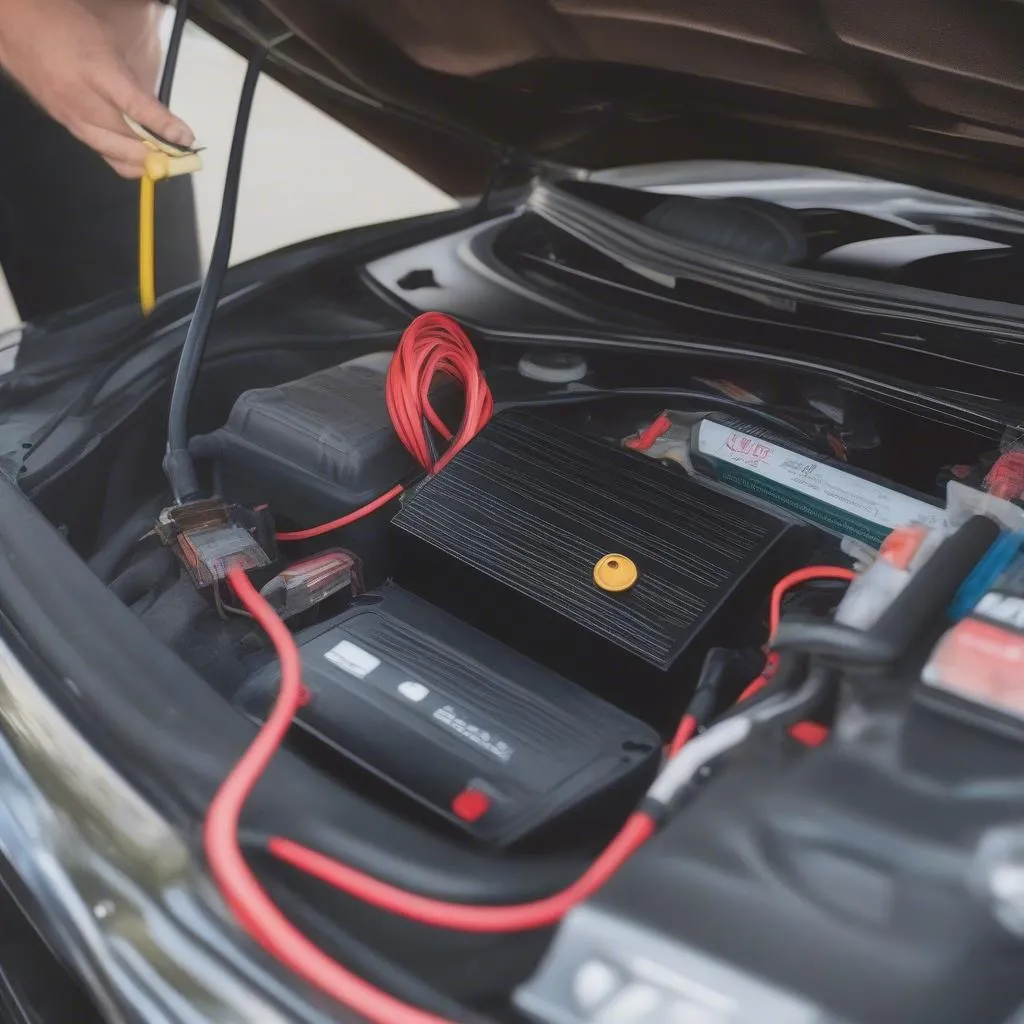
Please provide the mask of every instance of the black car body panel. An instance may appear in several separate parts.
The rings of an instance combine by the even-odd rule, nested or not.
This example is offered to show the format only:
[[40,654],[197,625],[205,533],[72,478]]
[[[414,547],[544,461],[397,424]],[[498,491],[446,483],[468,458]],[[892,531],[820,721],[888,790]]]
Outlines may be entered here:
[[[893,299],[890,306],[825,306],[812,293],[820,268],[801,301],[685,280],[622,256],[608,233],[599,247],[569,227],[560,198],[597,212],[599,187],[643,190],[647,197],[746,194],[845,225],[854,241],[881,224],[895,236],[927,232],[932,221],[996,234],[1021,227],[1013,205],[1024,197],[1017,94],[1024,86],[1011,41],[1024,32],[1024,7],[909,3],[895,10],[843,1],[748,3],[449,0],[443,3],[195,0],[198,20],[242,53],[268,46],[270,73],[452,193],[484,196],[453,212],[343,233],[232,268],[225,282],[190,423],[198,434],[222,425],[240,391],[302,376],[360,354],[393,347],[415,313],[440,308],[464,322],[481,354],[513,377],[520,354],[548,350],[584,354],[627,392],[683,378],[682,362],[790,375],[868,401],[906,427],[905,449],[927,451],[935,430],[952,442],[947,462],[968,461],[1021,432],[1024,323],[1013,300],[988,301],[877,282],[849,292]],[[127,295],[23,329],[14,371],[0,378],[0,844],[12,896],[103,1020],[160,1022],[350,1020],[350,1015],[276,965],[231,919],[206,870],[201,827],[210,800],[254,734],[254,727],[195,669],[112,595],[83,559],[120,530],[131,540],[150,528],[161,493],[166,400],[197,292],[184,288],[144,321]],[[266,840],[279,832],[398,886],[456,902],[513,903],[545,895],[577,877],[587,861],[581,852],[496,858],[404,819],[285,749],[251,796],[240,842],[257,869],[267,868]],[[458,1022],[472,1019],[463,1004],[509,1011],[501,1001],[542,957],[548,934],[489,937],[413,930],[297,875],[278,875],[272,896],[304,931],[377,986]],[[793,162],[880,175],[887,181],[791,166]],[[143,494],[126,523],[111,514]],[[797,278],[785,268],[772,277],[779,289]],[[930,462],[912,485],[935,484]]]

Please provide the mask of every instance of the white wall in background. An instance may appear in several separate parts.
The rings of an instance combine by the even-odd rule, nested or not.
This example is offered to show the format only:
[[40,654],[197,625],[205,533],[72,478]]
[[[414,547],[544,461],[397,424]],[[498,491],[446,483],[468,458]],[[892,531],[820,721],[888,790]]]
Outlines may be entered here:
[[0,331],[4,330],[14,325],[18,322],[17,314],[12,301],[1,268],[0,270]]

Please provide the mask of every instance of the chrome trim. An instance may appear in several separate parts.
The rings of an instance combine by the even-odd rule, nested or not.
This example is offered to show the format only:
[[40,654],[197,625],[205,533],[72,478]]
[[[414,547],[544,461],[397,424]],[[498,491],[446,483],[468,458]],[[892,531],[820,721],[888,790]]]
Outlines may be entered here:
[[[8,645],[0,637],[0,850],[37,906],[24,908],[46,939],[66,958],[106,1017],[116,1023],[141,1019],[150,1024],[255,1024],[284,1024],[295,1017],[282,1015],[280,1007],[289,1004],[308,1021],[309,1005],[249,955],[254,948],[230,920],[221,900],[180,835],[90,746],[42,691]],[[312,1019],[326,1022],[331,1018],[318,1014]]]

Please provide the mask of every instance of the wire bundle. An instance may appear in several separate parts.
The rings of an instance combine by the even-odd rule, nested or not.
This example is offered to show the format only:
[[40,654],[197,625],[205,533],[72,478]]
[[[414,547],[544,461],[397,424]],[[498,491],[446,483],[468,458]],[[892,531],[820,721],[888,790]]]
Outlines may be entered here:
[[[388,371],[386,390],[388,411],[397,434],[403,445],[424,469],[432,473],[440,471],[487,424],[493,413],[493,399],[474,348],[460,325],[452,317],[432,312],[418,316],[404,333]],[[457,432],[453,435],[430,403],[430,388],[437,374],[444,374],[458,382],[465,393],[465,409]],[[450,446],[436,461],[427,434],[428,427],[435,429]]]
[[[452,317],[430,311],[419,316],[405,330],[389,367],[386,384],[386,397],[389,414],[400,442],[427,473],[438,472],[483,429],[493,414],[493,399],[474,348],[461,326]],[[377,511],[399,496],[405,488],[399,484],[364,506],[335,520],[306,529],[276,534],[279,541],[299,541],[318,537],[350,525]],[[438,375],[448,376],[459,384],[465,394],[464,411],[457,430],[452,432],[431,404],[430,389]],[[449,444],[443,454],[436,458],[428,433],[432,428]]]

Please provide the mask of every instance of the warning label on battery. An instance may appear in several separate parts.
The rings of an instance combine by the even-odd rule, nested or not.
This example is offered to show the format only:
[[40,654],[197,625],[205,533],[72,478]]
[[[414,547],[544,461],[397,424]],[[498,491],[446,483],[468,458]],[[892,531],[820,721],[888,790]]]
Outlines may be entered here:
[[960,697],[980,703],[1024,719],[1024,635],[994,623],[968,617],[949,630],[937,646],[923,673],[924,681],[933,686],[954,692]]
[[945,514],[943,509],[911,496],[783,447],[771,440],[755,436],[711,420],[704,420],[697,426],[697,452],[712,462],[716,476],[721,482],[751,494],[830,530],[878,546],[893,528],[913,523],[933,528],[942,524]]

